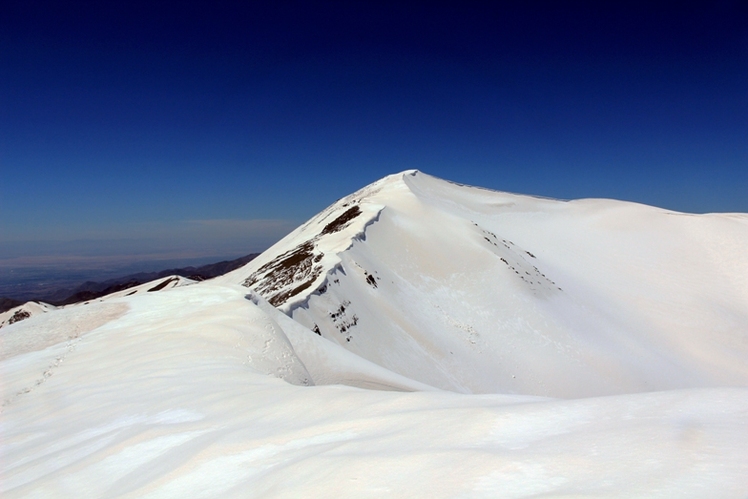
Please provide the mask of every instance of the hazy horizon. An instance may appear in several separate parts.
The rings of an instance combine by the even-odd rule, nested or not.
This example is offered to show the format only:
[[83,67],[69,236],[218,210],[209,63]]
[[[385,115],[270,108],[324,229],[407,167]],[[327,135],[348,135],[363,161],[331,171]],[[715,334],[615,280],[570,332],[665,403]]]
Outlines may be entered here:
[[58,261],[44,265],[0,266],[0,298],[9,298],[21,301],[44,298],[62,290],[72,290],[89,281],[102,282],[140,273],[158,272],[170,269],[201,266],[226,261],[234,260],[252,253],[228,254],[197,257],[188,257],[176,255],[153,255],[151,259],[129,256],[119,259],[116,255],[99,258],[79,258],[65,263]]

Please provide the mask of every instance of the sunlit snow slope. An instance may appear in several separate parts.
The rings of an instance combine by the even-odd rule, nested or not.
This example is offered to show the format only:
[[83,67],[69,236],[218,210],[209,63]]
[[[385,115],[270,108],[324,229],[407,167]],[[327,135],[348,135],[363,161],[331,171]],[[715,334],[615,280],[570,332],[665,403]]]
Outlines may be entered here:
[[441,497],[611,497],[746,498],[748,476],[748,219],[745,214],[686,215],[634,204],[605,200],[555,201],[461,186],[412,171],[387,177],[334,204],[246,266],[228,275],[200,283],[172,276],[84,303],[60,307],[29,303],[0,315],[0,495],[4,498],[47,497],[52,498]]
[[556,201],[462,186],[415,171],[389,176],[337,202],[246,266],[222,278],[226,282],[240,283],[254,290],[302,324],[360,356],[407,377],[447,390],[476,393],[513,393],[572,397],[708,386],[746,386],[748,376],[748,216],[740,214],[688,215],[631,203],[608,200]]

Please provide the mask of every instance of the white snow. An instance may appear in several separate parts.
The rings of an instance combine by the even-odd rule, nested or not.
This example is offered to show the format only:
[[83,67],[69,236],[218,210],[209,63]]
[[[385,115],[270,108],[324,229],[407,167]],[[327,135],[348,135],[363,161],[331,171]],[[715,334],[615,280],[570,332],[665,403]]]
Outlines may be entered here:
[[[313,240],[314,250],[325,254],[313,285],[277,305],[299,322],[357,354],[405,376],[443,389],[471,393],[519,393],[558,397],[573,397],[709,386],[746,386],[748,376],[748,218],[738,215],[685,215],[631,203],[606,200],[554,201],[459,186],[413,171],[388,177],[337,203],[251,263],[220,279],[239,284],[279,254]],[[342,231],[320,237],[320,227],[351,205],[360,206],[363,213]],[[254,285],[268,299],[273,295]]]
[[40,310],[1,329],[0,495],[12,497],[745,497],[748,483],[748,216],[739,214],[686,215],[635,204],[606,200],[555,201],[461,186],[411,171],[387,177],[334,204],[249,264],[226,276],[199,283],[179,279],[148,293],[167,278],[84,304]]

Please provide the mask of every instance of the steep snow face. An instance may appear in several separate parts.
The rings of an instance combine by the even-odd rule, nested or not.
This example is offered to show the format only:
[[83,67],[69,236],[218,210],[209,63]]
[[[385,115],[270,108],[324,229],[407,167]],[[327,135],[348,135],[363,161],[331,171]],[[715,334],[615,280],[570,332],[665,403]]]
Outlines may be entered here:
[[448,390],[478,393],[495,392],[571,397],[707,386],[743,386],[748,384],[748,260],[748,219],[741,215],[687,215],[636,204],[606,200],[558,201],[504,193],[453,184],[413,170],[387,177],[334,204],[245,267],[223,278],[252,288],[272,304],[318,334],[379,365],[413,379]]
[[348,250],[354,241],[363,237],[366,227],[376,221],[384,205],[377,202],[383,191],[389,194],[393,191],[408,191],[399,180],[400,175],[392,175],[374,183],[340,200],[297,229],[247,265],[217,280],[221,282],[236,282],[255,289],[271,304],[287,313],[305,302],[311,294],[325,286],[329,274],[341,266],[340,254]]

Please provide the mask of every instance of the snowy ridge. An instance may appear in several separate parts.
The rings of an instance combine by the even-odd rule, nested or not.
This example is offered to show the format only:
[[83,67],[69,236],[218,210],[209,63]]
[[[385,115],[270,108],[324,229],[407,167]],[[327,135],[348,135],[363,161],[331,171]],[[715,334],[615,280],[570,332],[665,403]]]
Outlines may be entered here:
[[255,290],[273,305],[288,313],[305,302],[311,294],[326,286],[327,278],[341,263],[338,253],[348,250],[355,240],[363,239],[366,228],[377,220],[380,212],[385,206],[373,201],[380,192],[400,188],[399,178],[410,171],[384,178],[338,201],[304,224],[243,268],[233,272],[227,279],[234,282],[240,280],[242,284]]
[[[229,278],[250,287],[299,323],[356,354],[402,375],[442,389],[476,393],[519,393],[546,396],[575,397],[704,386],[744,386],[748,381],[748,368],[742,359],[748,357],[748,276],[748,227],[741,217],[719,215],[674,217],[674,212],[632,203],[594,199],[567,202],[500,192],[450,183],[413,170],[386,178],[338,202]],[[362,214],[348,221],[348,215],[358,207]],[[716,302],[728,313],[714,315]],[[330,224],[340,229],[328,235]]]
[[[47,303],[31,301],[18,306],[0,314],[0,328],[14,324],[38,314],[45,313],[55,310],[73,307],[77,307],[89,304],[91,300],[80,303],[60,306],[55,306]],[[95,300],[96,301],[108,300],[114,298],[133,295],[140,292],[153,292],[185,285],[194,284],[196,281],[180,276],[174,275],[157,279],[151,282],[136,286],[131,287],[121,291],[115,292]]]
[[[743,214],[686,215],[632,203],[604,200],[556,201],[453,184],[413,170],[381,180],[333,204],[245,267],[203,283],[171,276],[82,304],[59,307],[28,303],[0,317],[0,484],[2,498],[29,497],[354,497],[745,497],[748,481],[748,218]],[[20,309],[30,315],[8,324]]]
[[8,326],[21,321],[38,314],[48,312],[57,308],[55,306],[42,302],[35,302],[31,301],[10,309],[0,314],[0,329],[4,326]]

